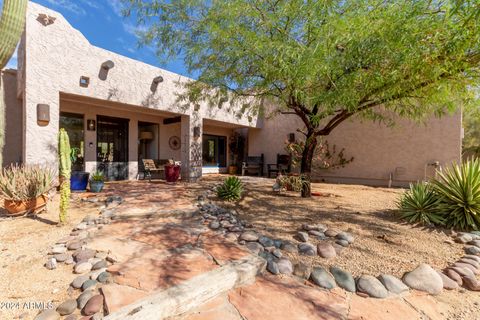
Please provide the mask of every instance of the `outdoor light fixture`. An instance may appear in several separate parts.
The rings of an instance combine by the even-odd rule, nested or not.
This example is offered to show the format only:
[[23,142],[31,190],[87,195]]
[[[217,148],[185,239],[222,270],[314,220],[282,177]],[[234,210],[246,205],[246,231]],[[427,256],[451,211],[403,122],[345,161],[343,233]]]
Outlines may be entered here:
[[114,62],[110,60],[108,60],[103,63],[102,64],[99,73],[99,78],[102,80],[106,80],[109,70],[113,68],[114,66]]
[[50,109],[48,104],[37,104],[37,124],[40,126],[46,126],[49,124],[50,120]]
[[88,119],[87,122],[87,130],[90,131],[95,131],[96,127],[96,125],[95,120],[92,119]]
[[200,136],[200,128],[201,127],[197,126],[193,128],[193,134],[194,138],[199,138]]
[[150,89],[153,93],[156,92],[157,88],[159,83],[163,82],[164,80],[162,76],[158,76],[154,78],[151,85]]
[[194,111],[198,112],[200,109],[200,105],[199,104],[195,104],[194,107]]
[[80,86],[83,87],[88,87],[89,83],[89,77],[83,76],[81,76],[80,79]]
[[295,142],[295,133],[289,133],[288,136],[288,142],[292,143]]

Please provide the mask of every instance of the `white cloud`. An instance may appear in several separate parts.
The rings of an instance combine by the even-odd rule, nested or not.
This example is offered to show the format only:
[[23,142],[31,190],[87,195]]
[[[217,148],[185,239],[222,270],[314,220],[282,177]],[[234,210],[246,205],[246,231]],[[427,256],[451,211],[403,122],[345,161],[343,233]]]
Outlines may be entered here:
[[44,0],[48,3],[55,7],[64,9],[83,16],[86,15],[86,11],[75,3],[74,1],[68,0]]
[[137,33],[136,33],[137,31],[142,32],[148,31],[146,26],[137,26],[129,22],[124,22],[123,25],[124,30],[129,34],[133,35],[137,37],[138,37]]
[[97,9],[99,9],[101,7],[97,2],[89,0],[81,0],[81,2],[92,8]]
[[116,15],[121,17],[123,16],[122,11],[125,8],[123,4],[120,0],[109,0],[107,1],[111,8],[112,8]]

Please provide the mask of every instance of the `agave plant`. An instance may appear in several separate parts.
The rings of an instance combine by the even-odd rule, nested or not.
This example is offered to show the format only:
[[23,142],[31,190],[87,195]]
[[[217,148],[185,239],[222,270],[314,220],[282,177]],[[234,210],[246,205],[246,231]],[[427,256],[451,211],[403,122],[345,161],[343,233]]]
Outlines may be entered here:
[[0,173],[0,193],[5,199],[17,201],[22,201],[34,199],[49,192],[55,185],[55,175],[54,170],[45,167],[33,165],[32,166],[18,165],[13,165],[4,169]]
[[442,225],[445,223],[445,219],[438,208],[439,204],[439,196],[436,194],[432,185],[428,183],[416,183],[414,184],[410,184],[410,189],[403,194],[397,204],[400,210],[401,218],[406,220],[411,223],[432,224]]
[[243,185],[238,177],[232,176],[227,178],[226,178],[222,185],[220,185],[217,189],[217,193],[218,197],[227,201],[235,201],[240,199],[243,191]]
[[446,225],[453,228],[480,230],[480,159],[471,159],[460,165],[455,164],[451,167],[439,172],[437,179],[433,181],[434,189],[440,198],[439,209],[443,211],[446,215]]

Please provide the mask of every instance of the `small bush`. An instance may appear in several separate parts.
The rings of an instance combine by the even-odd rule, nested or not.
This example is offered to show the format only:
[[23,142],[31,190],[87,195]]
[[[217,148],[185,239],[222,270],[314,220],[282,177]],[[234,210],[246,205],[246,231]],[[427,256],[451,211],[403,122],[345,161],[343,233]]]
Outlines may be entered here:
[[0,173],[0,193],[5,199],[18,201],[34,199],[49,192],[55,185],[55,175],[52,169],[36,165],[13,165],[4,169]]
[[229,201],[235,201],[240,199],[243,191],[243,186],[239,178],[234,176],[226,178],[222,185],[217,188],[217,193],[218,197],[224,200]]
[[98,170],[94,172],[91,177],[91,181],[99,182],[103,182],[105,179],[105,177],[103,171]]
[[461,165],[456,165],[438,172],[438,178],[433,181],[434,190],[440,199],[439,209],[446,214],[446,226],[465,230],[469,229],[480,230],[480,159],[472,159],[465,162]]
[[400,210],[401,218],[406,220],[411,223],[431,224],[444,225],[445,220],[439,209],[439,199],[430,183],[417,183],[415,184],[410,184],[410,189],[403,194],[398,204]]
[[290,191],[301,192],[302,189],[304,185],[309,183],[308,182],[307,177],[304,175],[283,175],[278,177],[278,181],[281,187],[285,189]]

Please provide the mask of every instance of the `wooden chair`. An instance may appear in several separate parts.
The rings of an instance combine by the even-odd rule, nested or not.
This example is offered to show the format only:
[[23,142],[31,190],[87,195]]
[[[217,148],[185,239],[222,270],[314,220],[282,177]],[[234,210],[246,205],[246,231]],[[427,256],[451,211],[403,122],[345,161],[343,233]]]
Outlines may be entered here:
[[287,154],[277,154],[277,159],[276,164],[267,164],[267,174],[270,179],[272,173],[276,173],[276,174],[280,173],[284,174],[286,173],[290,173],[291,169],[291,156]]
[[259,176],[263,176],[264,156],[262,153],[261,156],[247,156],[247,157],[246,161],[242,163],[242,176],[244,176],[246,172],[250,173],[252,172],[256,172]]
[[154,161],[153,159],[142,159],[142,161],[144,169],[144,178],[148,178],[149,180],[149,182],[151,182],[152,176],[152,174],[160,173],[160,174],[164,173],[164,169],[165,170],[163,166],[157,166]]

